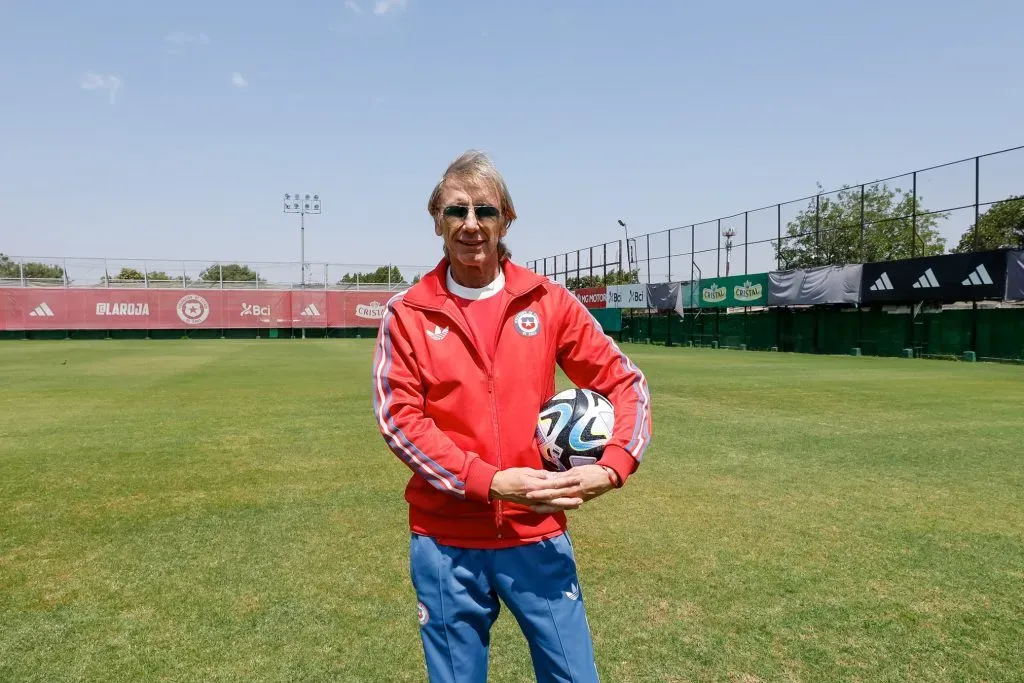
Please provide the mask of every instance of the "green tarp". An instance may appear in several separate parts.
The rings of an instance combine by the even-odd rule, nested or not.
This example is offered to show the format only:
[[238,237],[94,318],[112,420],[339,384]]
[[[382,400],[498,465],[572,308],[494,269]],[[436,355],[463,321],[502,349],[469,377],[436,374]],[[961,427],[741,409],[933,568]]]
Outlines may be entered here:
[[619,332],[622,328],[622,309],[613,308],[611,309],[588,309],[601,326],[606,333]]

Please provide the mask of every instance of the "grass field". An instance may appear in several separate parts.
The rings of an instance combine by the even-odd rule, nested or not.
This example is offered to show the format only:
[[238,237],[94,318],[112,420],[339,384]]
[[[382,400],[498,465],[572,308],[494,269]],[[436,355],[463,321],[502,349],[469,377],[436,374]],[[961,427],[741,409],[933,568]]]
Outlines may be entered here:
[[[371,341],[7,342],[0,352],[0,681],[425,681],[407,558],[408,537],[402,489],[409,472],[382,444],[370,411]],[[590,503],[570,517],[601,672],[604,681],[1010,681],[1024,678],[1024,368],[979,364],[625,346],[650,378],[656,435],[643,467],[625,488]],[[506,609],[494,630],[492,681],[532,681],[526,645]]]

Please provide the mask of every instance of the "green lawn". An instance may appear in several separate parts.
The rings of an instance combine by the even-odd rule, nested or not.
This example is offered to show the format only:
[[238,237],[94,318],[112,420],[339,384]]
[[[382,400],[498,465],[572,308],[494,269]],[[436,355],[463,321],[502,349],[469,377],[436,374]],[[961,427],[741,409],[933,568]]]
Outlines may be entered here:
[[[0,681],[425,681],[407,558],[408,538],[402,488],[410,472],[382,445],[370,409],[371,341],[265,341],[5,342],[0,351]],[[1020,681],[1024,670],[1024,368],[983,364],[626,346],[651,380],[656,432],[645,465],[626,487],[573,512],[571,523],[603,681]],[[531,681],[526,645],[506,609],[496,627],[491,659],[493,682]]]

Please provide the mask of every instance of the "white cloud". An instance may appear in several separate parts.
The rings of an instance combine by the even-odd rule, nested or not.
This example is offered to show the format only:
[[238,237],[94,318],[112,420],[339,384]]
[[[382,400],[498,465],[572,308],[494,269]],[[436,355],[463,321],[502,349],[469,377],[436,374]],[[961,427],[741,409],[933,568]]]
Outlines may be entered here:
[[383,15],[396,8],[405,8],[406,4],[406,0],[377,0],[374,7],[374,13],[378,15]]
[[248,84],[247,80],[243,77],[241,73],[236,71],[232,73],[231,81],[233,86],[237,88],[246,88]]
[[356,13],[362,13],[363,10],[355,0],[345,0],[344,7]]
[[90,71],[83,76],[79,86],[84,90],[90,91],[95,90],[105,90],[109,91],[109,98],[110,104],[114,104],[116,99],[117,94],[123,82],[119,76],[110,74],[102,74]]

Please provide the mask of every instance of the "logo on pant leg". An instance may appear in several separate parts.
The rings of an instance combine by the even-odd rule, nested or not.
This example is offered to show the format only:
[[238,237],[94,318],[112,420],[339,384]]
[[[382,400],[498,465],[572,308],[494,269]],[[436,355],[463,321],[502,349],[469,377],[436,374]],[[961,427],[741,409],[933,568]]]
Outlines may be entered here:
[[574,601],[579,599],[580,594],[580,590],[578,585],[574,583],[571,587],[571,591],[564,591],[564,595],[569,599]]
[[417,602],[417,616],[419,624],[421,627],[427,624],[429,620],[429,613],[426,607],[422,602]]

